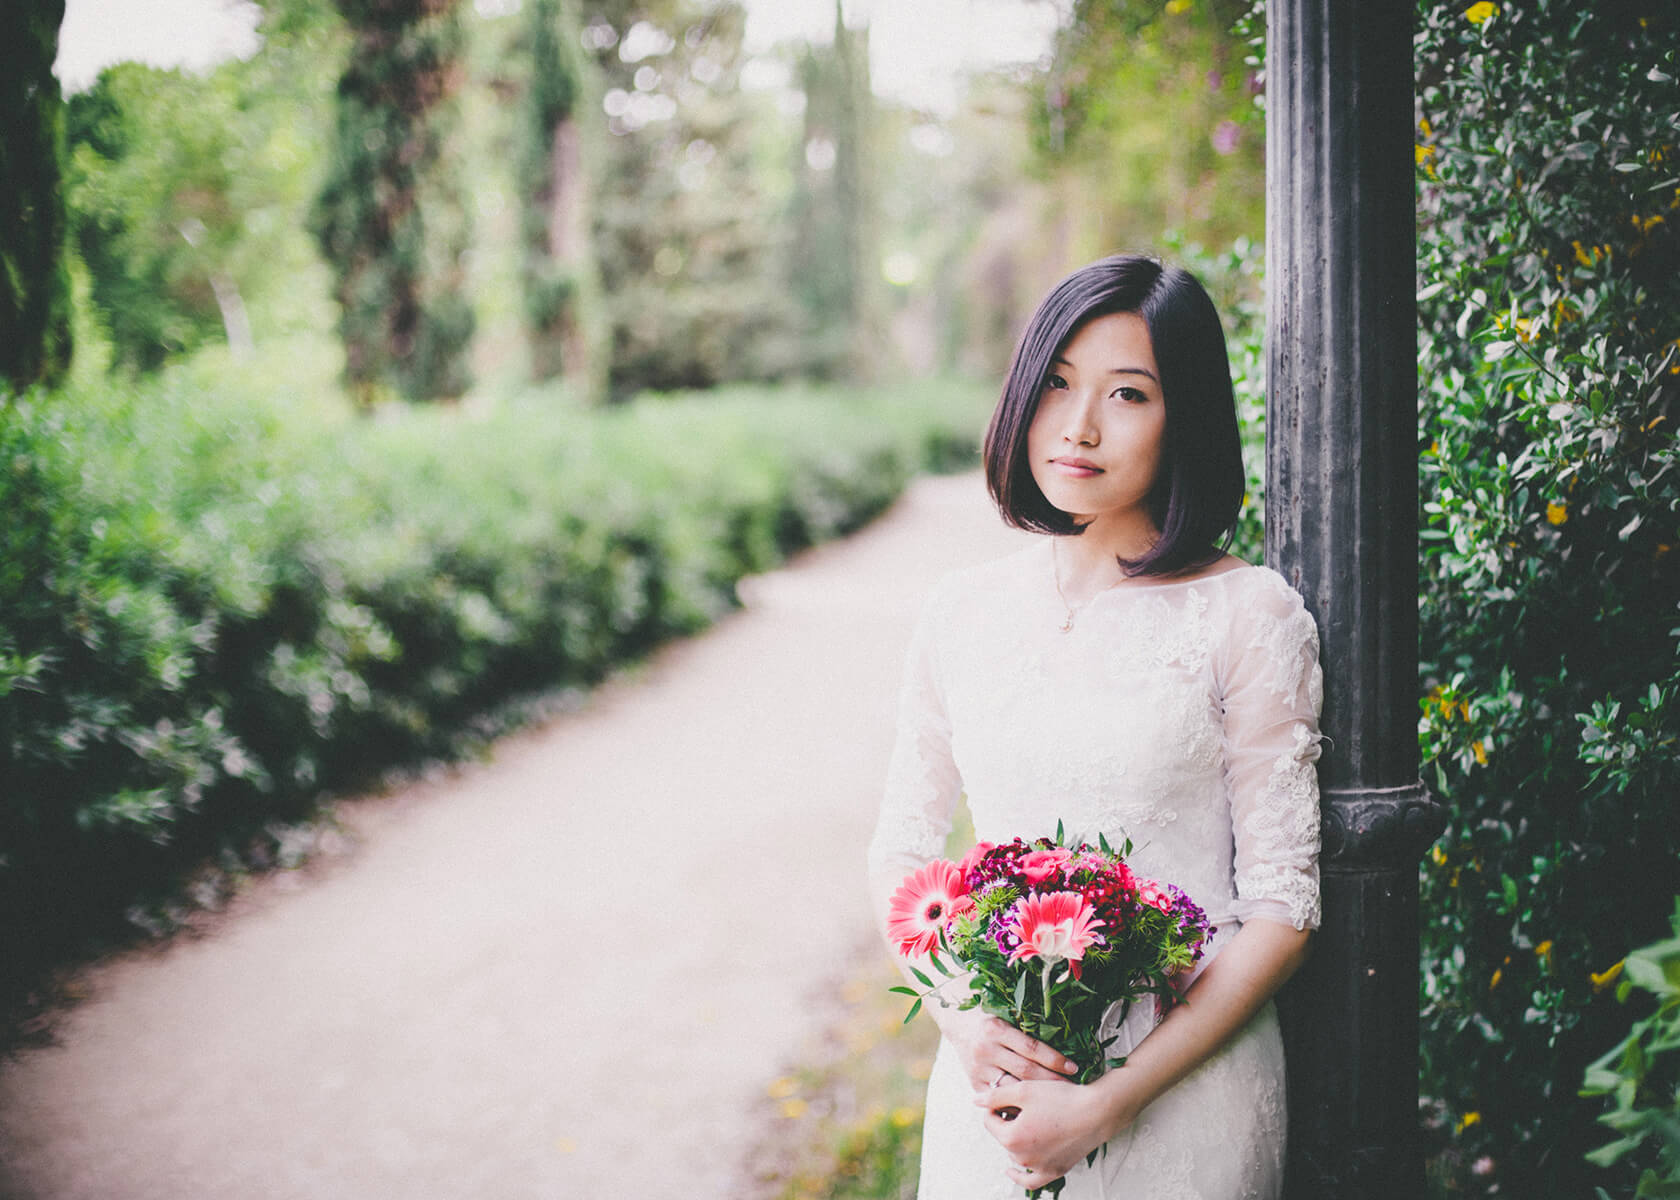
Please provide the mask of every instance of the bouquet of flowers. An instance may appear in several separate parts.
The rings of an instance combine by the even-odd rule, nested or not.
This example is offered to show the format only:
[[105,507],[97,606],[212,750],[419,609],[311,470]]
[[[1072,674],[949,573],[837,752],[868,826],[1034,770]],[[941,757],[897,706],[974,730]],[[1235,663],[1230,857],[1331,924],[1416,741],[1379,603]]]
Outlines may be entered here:
[[[978,844],[958,863],[937,859],[909,874],[890,899],[889,934],[906,960],[926,959],[934,971],[969,988],[958,1008],[978,1007],[1048,1044],[1080,1065],[1074,1082],[1087,1083],[1125,1059],[1109,1057],[1100,1033],[1105,1013],[1117,1003],[1124,1010],[1140,997],[1153,996],[1165,1007],[1181,999],[1174,980],[1199,960],[1213,931],[1202,909],[1177,887],[1136,876],[1125,861],[1132,848],[1128,840],[1117,852],[1099,835],[1099,845],[1066,845],[1060,822],[1055,839]],[[908,969],[927,991],[902,986],[892,990],[916,997],[906,1021],[919,1011],[925,998],[941,988],[912,960]]]
[[[1181,998],[1174,981],[1199,960],[1213,931],[1203,910],[1176,886],[1138,877],[1125,862],[1133,847],[1128,839],[1118,852],[1099,834],[1099,845],[1067,845],[1060,822],[1055,839],[978,844],[958,863],[938,859],[909,874],[890,899],[889,934],[925,992],[905,986],[891,989],[916,998],[905,1020],[914,1018],[926,997],[943,991],[913,960],[923,959],[949,983],[968,986],[958,1008],[978,1007],[1048,1044],[1080,1066],[1073,1081],[1085,1084],[1126,1060],[1107,1053],[1117,1033],[1103,1039],[1104,1016],[1117,1005],[1122,1019],[1134,1001],[1149,995],[1165,1008]],[[1065,1181],[1060,1179],[1026,1194],[1059,1193]]]

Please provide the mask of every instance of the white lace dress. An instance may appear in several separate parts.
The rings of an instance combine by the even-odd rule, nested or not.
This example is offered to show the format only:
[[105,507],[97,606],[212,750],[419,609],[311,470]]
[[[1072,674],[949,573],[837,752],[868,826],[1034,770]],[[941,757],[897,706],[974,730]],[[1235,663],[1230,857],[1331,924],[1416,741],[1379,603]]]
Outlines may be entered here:
[[[1048,537],[1007,558],[946,577],[929,599],[912,642],[886,796],[870,852],[872,877],[894,877],[942,853],[956,802],[965,793],[979,839],[996,842],[1053,835],[1059,818],[1072,838],[1131,838],[1136,871],[1183,887],[1218,927],[1213,954],[1249,919],[1270,919],[1309,929],[1319,922],[1318,717],[1321,695],[1316,628],[1295,592],[1269,568],[1246,567],[1192,581],[1126,584],[1097,595],[1062,633],[1065,610],[1054,589]],[[1269,1002],[1243,1031],[1155,1103],[1089,1167],[1070,1172],[1062,1200],[1274,1200],[1280,1193],[1285,1123],[1282,1049],[1275,1011]],[[919,1200],[1006,1200],[1023,1194],[1003,1173],[1009,1160],[983,1126],[957,1057],[942,1045],[928,1088]],[[1152,1013],[1122,1032],[1121,1053],[1148,1031]]]

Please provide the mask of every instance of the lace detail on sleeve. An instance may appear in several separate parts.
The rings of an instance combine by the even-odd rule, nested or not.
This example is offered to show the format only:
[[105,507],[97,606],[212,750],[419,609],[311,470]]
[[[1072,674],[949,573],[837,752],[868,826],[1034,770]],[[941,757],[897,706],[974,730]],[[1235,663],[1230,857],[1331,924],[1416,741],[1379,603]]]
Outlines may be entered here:
[[951,731],[938,662],[938,630],[944,610],[937,592],[924,607],[909,649],[899,703],[898,727],[878,820],[869,849],[869,867],[871,879],[897,878],[942,853],[962,783],[951,754]]
[[1317,928],[1321,914],[1318,863],[1320,840],[1319,794],[1315,765],[1320,753],[1318,719],[1323,698],[1316,626],[1297,595],[1277,574],[1267,571],[1256,595],[1233,614],[1234,632],[1223,677],[1226,775],[1230,793],[1235,857],[1236,915],[1240,921],[1264,916],[1302,929]]
[[1315,764],[1319,752],[1318,734],[1304,722],[1294,725],[1292,748],[1275,758],[1260,797],[1249,809],[1236,836],[1238,847],[1247,846],[1247,854],[1239,853],[1236,877],[1237,909],[1240,920],[1256,915],[1284,915],[1276,910],[1281,906],[1286,912],[1288,922],[1298,929],[1317,928],[1321,916],[1317,858],[1320,828],[1319,801]]

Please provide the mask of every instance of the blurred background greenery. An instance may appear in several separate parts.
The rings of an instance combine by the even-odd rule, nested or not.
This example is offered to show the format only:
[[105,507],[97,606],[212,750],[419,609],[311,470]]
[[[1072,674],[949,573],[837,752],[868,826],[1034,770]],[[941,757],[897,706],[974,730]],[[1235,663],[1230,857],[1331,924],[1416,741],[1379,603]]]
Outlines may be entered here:
[[1111,249],[1169,247],[1204,262],[1246,341],[1240,361],[1250,413],[1258,411],[1257,253],[1263,161],[1254,64],[1238,5],[953,0],[868,13],[861,4],[654,0],[274,0],[165,8],[34,0],[0,15],[0,76],[20,121],[1,144],[8,220],[0,223],[0,504],[0,910],[0,977],[15,998],[40,967],[90,935],[166,929],[249,866],[290,859],[317,804],[398,766],[452,754],[733,606],[735,581],[880,513],[914,471],[973,466],[990,399],[1029,305],[1070,266]]
[[[145,372],[211,343],[242,351],[280,339],[340,333],[346,381],[357,400],[459,398],[471,390],[561,379],[585,402],[739,381],[886,378],[900,372],[997,372],[1027,307],[1069,267],[1118,248],[1159,246],[1165,235],[1221,247],[1262,235],[1263,149],[1250,47],[1232,28],[1245,3],[1037,3],[1027,0],[945,5],[954,21],[928,16],[897,33],[970,44],[967,57],[880,51],[879,34],[837,2],[784,5],[624,0],[369,3],[265,0],[246,56],[198,72],[123,62],[72,88],[64,115],[71,274],[85,287],[77,354]],[[799,28],[786,9],[803,7],[811,36],[767,43],[749,28]],[[960,26],[990,16],[1001,46]]]
[[[1116,249],[1159,249],[1201,271],[1227,318],[1251,472],[1238,550],[1259,555],[1262,478],[1263,5],[1237,0],[747,0],[272,0],[228,7],[243,31],[189,68],[93,63],[53,76],[113,5],[33,0],[0,8],[0,201],[0,1003],[26,1003],[42,969],[93,935],[169,927],[249,867],[293,860],[317,803],[396,765],[459,752],[735,604],[734,581],[880,513],[914,471],[968,467],[1017,330],[1043,289],[1073,266]],[[1680,1186],[1680,999],[1669,920],[1680,885],[1680,614],[1680,88],[1680,23],[1670,5],[1417,0],[1421,763],[1453,822],[1422,864],[1422,1135],[1433,1196],[1673,1195]],[[804,1194],[903,1195],[916,1141],[901,1070],[896,1083]],[[183,53],[217,40],[179,19],[151,31]]]

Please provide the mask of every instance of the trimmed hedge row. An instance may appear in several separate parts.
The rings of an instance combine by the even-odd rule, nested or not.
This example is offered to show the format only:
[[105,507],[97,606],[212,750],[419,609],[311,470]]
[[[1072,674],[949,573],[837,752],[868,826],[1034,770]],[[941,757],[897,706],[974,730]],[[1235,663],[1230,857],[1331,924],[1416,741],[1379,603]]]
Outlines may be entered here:
[[164,894],[183,869],[215,853],[242,853],[311,812],[323,794],[365,784],[392,766],[454,754],[503,725],[516,699],[590,684],[664,640],[696,630],[735,603],[734,583],[804,546],[854,529],[888,506],[914,471],[971,465],[990,397],[974,385],[921,383],[897,392],[739,390],[698,398],[652,397],[616,410],[588,411],[534,395],[485,410],[405,410],[369,421],[292,395],[282,372],[239,371],[206,358],[145,384],[33,394],[0,408],[0,838],[0,959],[14,979],[82,937],[145,917],[144,898]]

